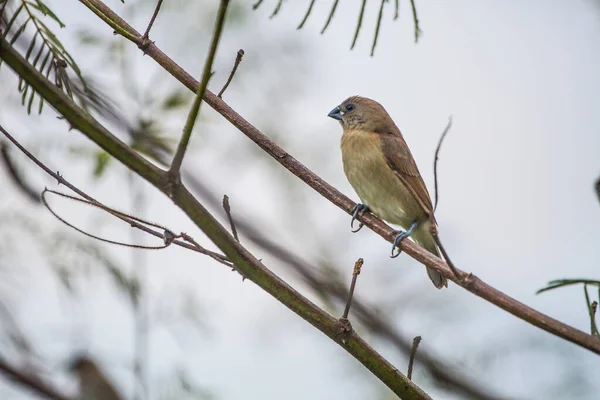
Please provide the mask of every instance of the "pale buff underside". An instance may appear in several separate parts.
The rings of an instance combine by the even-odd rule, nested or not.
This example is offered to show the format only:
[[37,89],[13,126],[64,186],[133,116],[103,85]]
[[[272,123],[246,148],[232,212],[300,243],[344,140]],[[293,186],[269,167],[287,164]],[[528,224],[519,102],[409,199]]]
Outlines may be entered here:
[[[362,203],[368,206],[371,211],[384,220],[408,230],[411,224],[417,219],[420,223],[411,236],[414,240],[434,255],[439,256],[439,251],[429,231],[430,221],[418,202],[388,165],[381,149],[378,134],[359,130],[348,130],[343,133],[341,140],[341,146],[344,171],[350,183],[360,198]],[[427,267],[427,274],[437,288],[447,287],[447,280],[436,270]]]
[[422,221],[426,220],[426,215],[417,201],[394,172],[388,167],[387,162],[380,148],[378,134],[357,130],[348,130],[342,135],[341,146],[344,171],[350,183],[360,198],[362,203],[368,206],[372,212],[388,222],[408,229],[415,219]]

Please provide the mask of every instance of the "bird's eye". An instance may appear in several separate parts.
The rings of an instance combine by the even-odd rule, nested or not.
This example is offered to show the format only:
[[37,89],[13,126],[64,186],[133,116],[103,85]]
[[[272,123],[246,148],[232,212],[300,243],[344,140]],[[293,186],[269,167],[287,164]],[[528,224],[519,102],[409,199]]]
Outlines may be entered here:
[[350,103],[345,106],[345,111],[347,112],[351,111],[355,109],[355,105],[351,103]]

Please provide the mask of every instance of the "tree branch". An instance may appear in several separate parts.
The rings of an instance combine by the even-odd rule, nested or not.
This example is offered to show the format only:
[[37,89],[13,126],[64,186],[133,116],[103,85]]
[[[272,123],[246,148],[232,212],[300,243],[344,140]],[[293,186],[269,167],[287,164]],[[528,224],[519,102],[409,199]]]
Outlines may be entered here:
[[225,16],[229,0],[221,0],[220,3],[210,49],[205,62],[200,84],[197,89],[195,98],[184,127],[182,136],[180,140],[175,154],[169,170],[169,177],[174,180],[179,179],[181,165],[190,139],[192,131],[199,113],[202,100],[209,80],[212,74],[212,66],[224,24]]
[[[295,313],[318,329],[343,348],[367,368],[397,395],[405,400],[418,399],[431,399],[424,391],[409,380],[353,331],[343,331],[343,326],[338,320],[315,305],[270,271],[243,246],[232,237],[227,231],[198,201],[181,182],[169,184],[167,171],[162,170],[147,161],[112,134],[90,115],[84,112],[62,92],[29,64],[4,38],[0,38],[0,54],[8,66],[12,69],[34,89],[59,113],[70,123],[72,127],[79,130],[90,139],[130,169],[170,197],[227,257],[245,277],[251,280]],[[155,45],[151,44],[149,50]]]
[[[356,204],[303,165],[258,130],[213,93],[207,90],[204,99],[208,104],[284,167],[338,207],[350,214]],[[472,274],[468,274],[462,287],[467,290],[525,321],[537,327],[600,355],[600,342],[596,338],[533,309],[490,286]],[[151,43],[146,50],[147,54],[173,76],[192,91],[197,90],[198,82],[157,47]],[[458,283],[456,278],[445,262],[429,253],[411,241],[403,241],[400,246],[404,252],[419,262],[442,273],[446,278]],[[93,10],[100,10],[110,26],[116,26],[125,31],[128,38],[137,44],[141,39],[141,35],[99,0],[79,0],[85,4],[92,3]],[[370,213],[364,216],[363,221],[369,228],[392,244],[394,237],[392,229],[377,217]],[[459,274],[466,272],[458,270]]]

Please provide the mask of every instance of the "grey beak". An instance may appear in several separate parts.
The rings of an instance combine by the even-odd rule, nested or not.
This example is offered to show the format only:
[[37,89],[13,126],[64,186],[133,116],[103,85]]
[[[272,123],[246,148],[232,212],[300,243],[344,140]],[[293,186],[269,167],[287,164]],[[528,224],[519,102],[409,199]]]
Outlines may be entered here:
[[341,110],[339,106],[336,107],[328,113],[328,116],[332,118],[337,120],[342,121],[342,115]]

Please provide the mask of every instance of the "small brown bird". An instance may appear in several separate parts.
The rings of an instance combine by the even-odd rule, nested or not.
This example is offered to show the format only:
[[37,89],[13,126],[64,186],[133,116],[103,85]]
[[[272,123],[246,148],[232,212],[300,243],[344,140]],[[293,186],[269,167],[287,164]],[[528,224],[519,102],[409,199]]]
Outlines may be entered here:
[[121,400],[122,398],[117,392],[108,379],[100,370],[94,361],[83,355],[72,360],[70,364],[70,370],[76,374],[79,380],[80,390],[80,396],[79,398],[87,400]]
[[[355,96],[347,99],[328,114],[329,117],[339,120],[343,129],[341,147],[344,171],[350,183],[360,198],[362,203],[354,209],[352,223],[358,214],[368,210],[388,222],[402,227],[408,231],[398,231],[392,251],[392,257],[396,257],[399,253],[394,255],[394,250],[399,242],[406,237],[411,236],[413,240],[434,255],[440,256],[438,248],[430,232],[431,222],[429,218],[433,211],[433,207],[429,194],[410,151],[400,131],[382,105],[375,101],[364,97]],[[428,275],[437,288],[447,287],[447,281],[437,270],[427,268]]]

